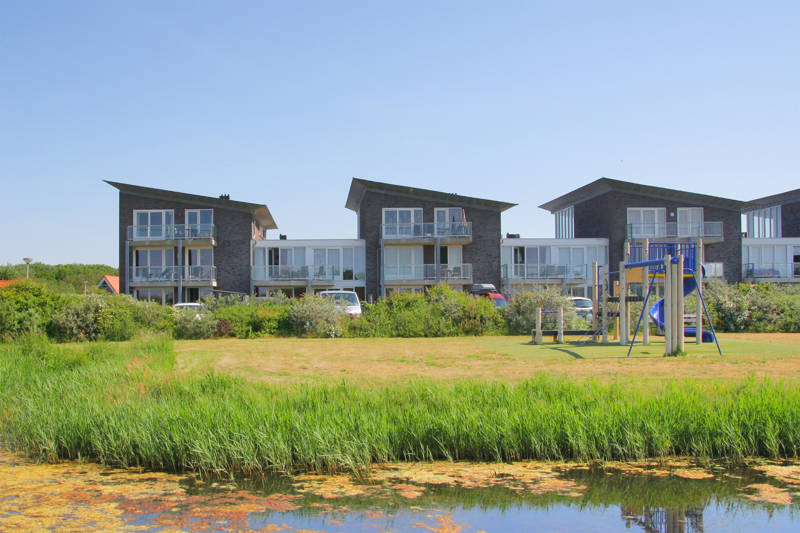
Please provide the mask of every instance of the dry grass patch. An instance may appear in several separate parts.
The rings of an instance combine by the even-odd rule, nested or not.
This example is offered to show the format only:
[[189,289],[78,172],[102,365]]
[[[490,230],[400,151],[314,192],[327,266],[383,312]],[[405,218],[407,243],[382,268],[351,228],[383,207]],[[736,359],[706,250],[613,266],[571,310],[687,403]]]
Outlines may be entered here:
[[364,382],[408,381],[422,378],[449,381],[469,379],[499,381],[513,383],[542,374],[580,379],[656,381],[668,378],[692,378],[714,380],[744,379],[753,376],[800,381],[800,334],[748,334],[720,334],[720,341],[726,356],[718,356],[714,343],[698,346],[687,340],[687,357],[663,358],[663,343],[659,337],[649,346],[636,345],[631,358],[626,358],[627,347],[618,345],[583,345],[575,341],[561,345],[549,343],[540,346],[530,345],[528,337],[459,337],[443,338],[317,339],[269,338],[246,340],[233,339],[175,342],[179,373],[214,371],[243,377],[250,380],[274,383],[299,383],[349,379]]

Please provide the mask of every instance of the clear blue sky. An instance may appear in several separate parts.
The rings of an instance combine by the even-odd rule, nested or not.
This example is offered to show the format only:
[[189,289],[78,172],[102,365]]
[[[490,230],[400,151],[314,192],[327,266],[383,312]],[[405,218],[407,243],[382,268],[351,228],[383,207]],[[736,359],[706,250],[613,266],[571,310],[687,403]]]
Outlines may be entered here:
[[281,231],[293,238],[355,237],[355,215],[343,207],[352,176],[519,203],[503,216],[503,230],[531,237],[553,235],[553,220],[537,205],[603,176],[747,200],[800,186],[800,2],[420,2],[113,2],[4,0],[0,5],[0,263],[19,262],[25,255],[47,263],[77,262],[117,264],[117,191],[100,181],[104,178],[207,195],[230,194],[231,198],[267,204]]

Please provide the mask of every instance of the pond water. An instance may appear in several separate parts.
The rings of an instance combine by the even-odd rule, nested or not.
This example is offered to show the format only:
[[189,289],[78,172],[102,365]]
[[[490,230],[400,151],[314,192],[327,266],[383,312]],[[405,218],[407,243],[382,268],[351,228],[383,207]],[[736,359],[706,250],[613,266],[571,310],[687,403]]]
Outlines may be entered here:
[[231,530],[365,532],[406,531],[460,532],[495,531],[610,531],[679,532],[726,531],[800,531],[800,462],[751,462],[747,468],[729,469],[721,465],[698,465],[688,460],[652,461],[640,463],[606,463],[601,466],[532,462],[487,464],[459,463],[421,463],[378,465],[365,480],[343,475],[327,476],[310,474],[229,481],[128,469],[112,469],[85,463],[36,464],[18,454],[0,452],[0,530],[89,529],[141,531],[214,531]]

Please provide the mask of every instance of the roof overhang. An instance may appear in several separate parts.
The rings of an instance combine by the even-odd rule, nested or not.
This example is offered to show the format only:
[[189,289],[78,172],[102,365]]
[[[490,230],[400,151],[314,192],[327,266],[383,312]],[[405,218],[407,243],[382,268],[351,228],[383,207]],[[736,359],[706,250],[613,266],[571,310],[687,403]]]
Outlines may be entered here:
[[357,212],[365,194],[369,191],[413,198],[422,198],[434,201],[440,201],[444,203],[474,207],[498,212],[502,212],[518,204],[472,197],[419,188],[392,184],[356,178],[352,178],[351,184],[345,207]]
[[161,199],[168,198],[178,201],[195,205],[212,207],[250,213],[261,226],[266,229],[277,229],[277,226],[269,210],[266,205],[220,198],[192,194],[128,184],[106,180],[102,180],[116,188],[121,192],[136,196]]
[[651,197],[669,201],[682,202],[693,205],[712,207],[740,212],[745,202],[726,198],[630,182],[603,177],[546,203],[540,205],[539,207],[552,213],[568,207],[591,199],[611,191],[617,191],[632,194]]

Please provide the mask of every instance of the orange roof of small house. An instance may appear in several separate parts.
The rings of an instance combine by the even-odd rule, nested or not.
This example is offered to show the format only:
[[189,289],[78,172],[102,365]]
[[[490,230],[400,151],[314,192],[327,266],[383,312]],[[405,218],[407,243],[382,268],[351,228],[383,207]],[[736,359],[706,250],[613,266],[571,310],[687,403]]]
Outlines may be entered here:
[[99,285],[103,285],[102,284],[104,280],[116,295],[120,293],[120,277],[113,275],[104,275],[104,276]]
[[0,288],[3,288],[11,285],[20,281],[22,280],[0,280]]

